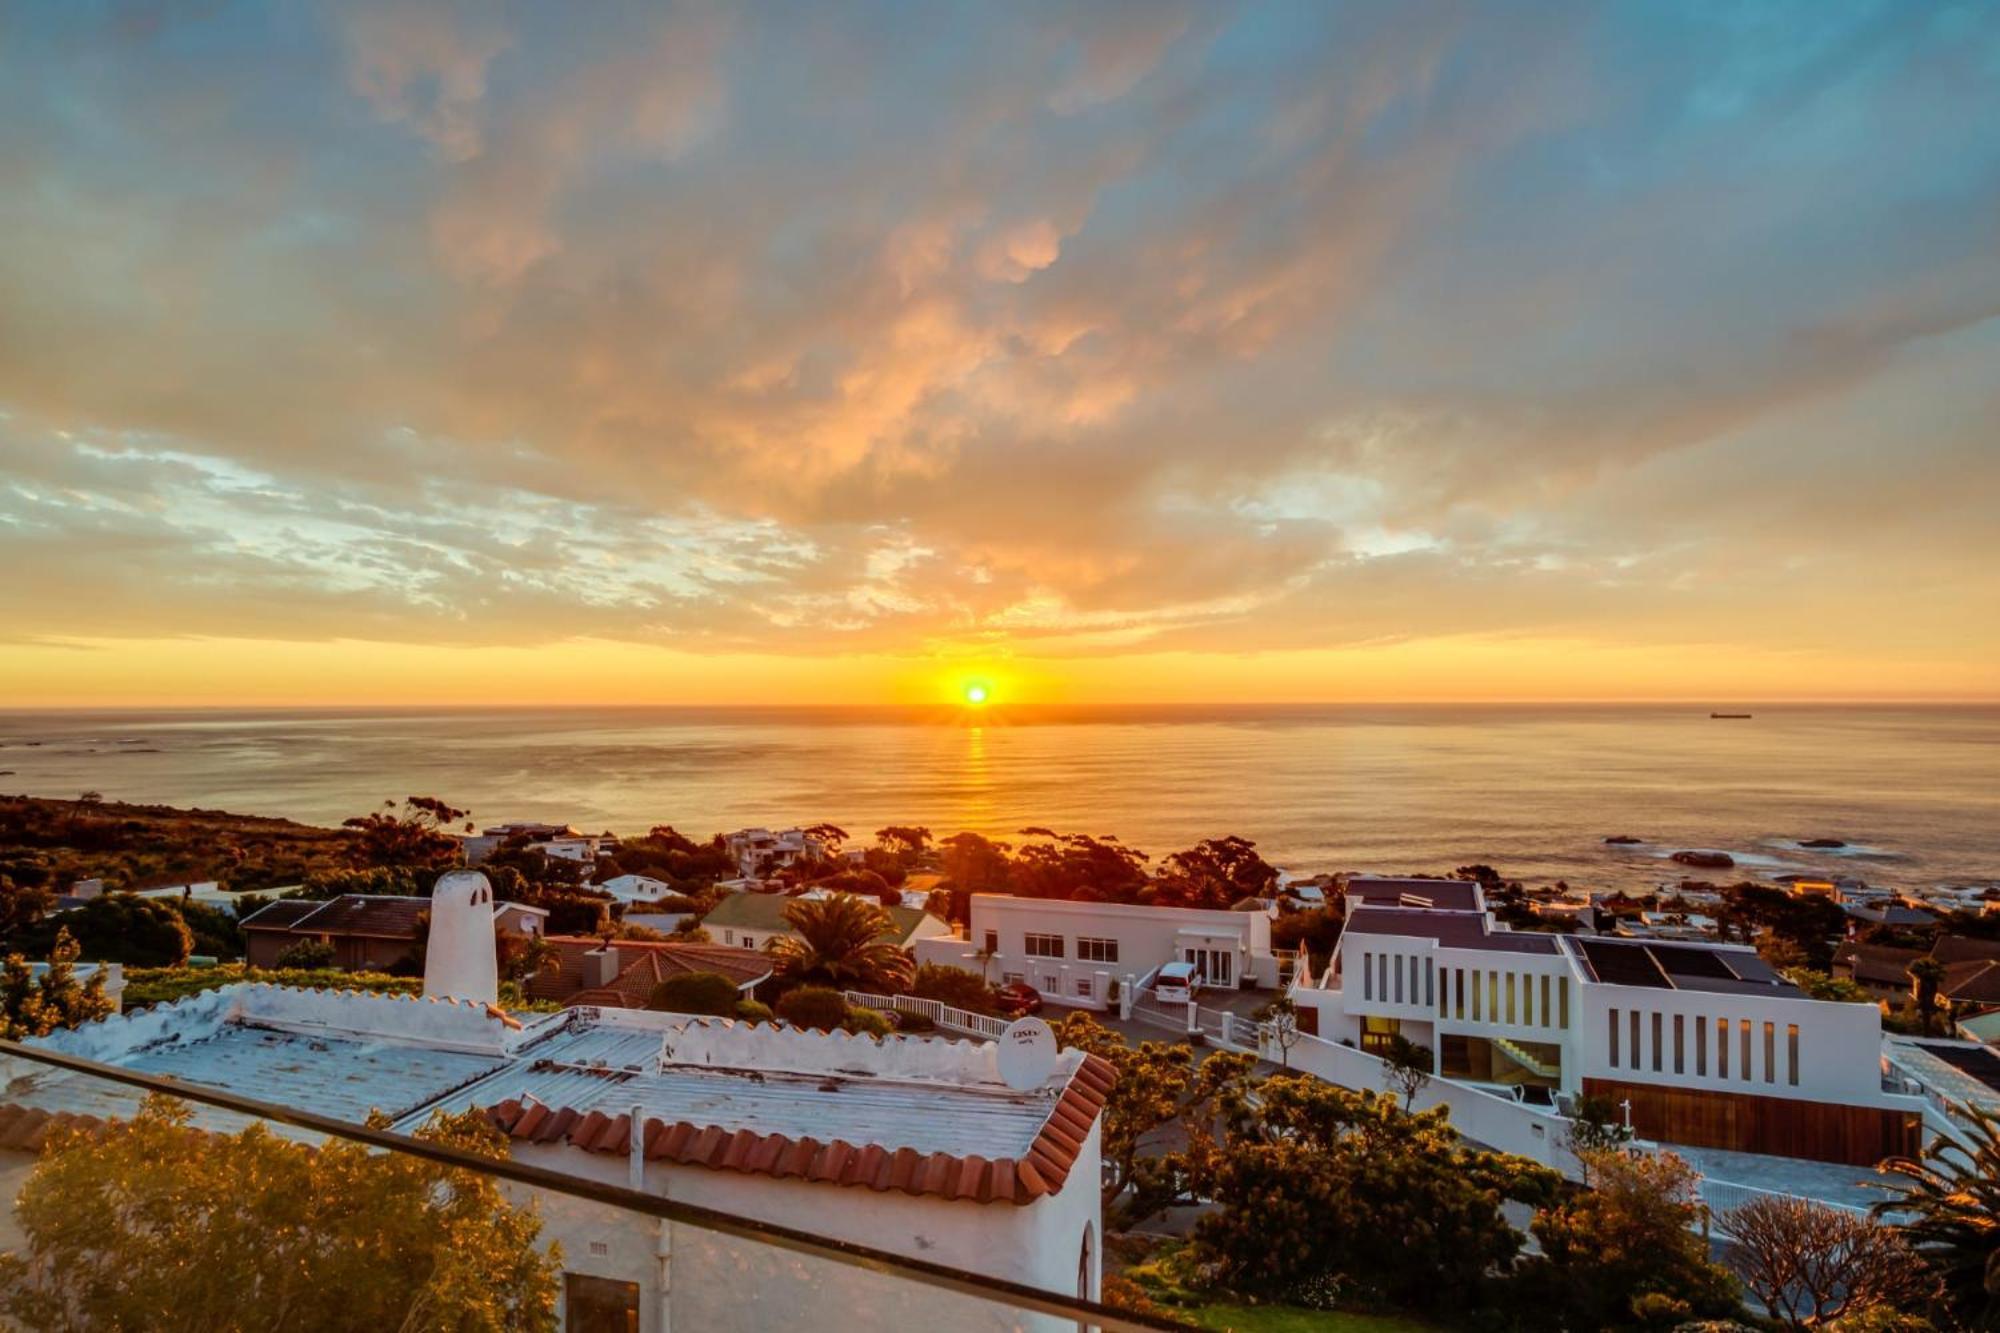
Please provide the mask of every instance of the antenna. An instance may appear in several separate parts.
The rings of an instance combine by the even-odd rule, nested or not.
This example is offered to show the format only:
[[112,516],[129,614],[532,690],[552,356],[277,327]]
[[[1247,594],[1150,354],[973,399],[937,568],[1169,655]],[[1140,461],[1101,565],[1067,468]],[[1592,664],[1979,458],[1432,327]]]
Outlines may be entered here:
[[1053,1031],[1046,1022],[1036,1018],[1022,1018],[1010,1024],[997,1039],[996,1058],[1000,1078],[1008,1087],[1017,1091],[1031,1091],[1046,1083],[1055,1070],[1058,1050]]

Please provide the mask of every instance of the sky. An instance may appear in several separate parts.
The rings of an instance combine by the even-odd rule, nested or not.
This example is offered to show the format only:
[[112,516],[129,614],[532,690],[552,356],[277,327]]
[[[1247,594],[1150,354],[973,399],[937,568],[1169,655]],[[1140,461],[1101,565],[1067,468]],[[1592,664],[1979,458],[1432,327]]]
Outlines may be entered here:
[[931,702],[984,680],[1000,701],[2000,699],[2000,5],[1939,3],[1301,4],[376,5],[79,2],[11,9],[0,28],[0,705]]

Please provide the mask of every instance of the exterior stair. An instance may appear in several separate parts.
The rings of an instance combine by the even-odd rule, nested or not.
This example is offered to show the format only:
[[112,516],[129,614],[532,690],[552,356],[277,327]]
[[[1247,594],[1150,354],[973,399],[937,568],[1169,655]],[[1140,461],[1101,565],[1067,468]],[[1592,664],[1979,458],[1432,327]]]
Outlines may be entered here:
[[1502,1037],[1493,1037],[1492,1044],[1515,1062],[1540,1078],[1555,1080],[1560,1078],[1560,1068],[1537,1058],[1519,1044]]

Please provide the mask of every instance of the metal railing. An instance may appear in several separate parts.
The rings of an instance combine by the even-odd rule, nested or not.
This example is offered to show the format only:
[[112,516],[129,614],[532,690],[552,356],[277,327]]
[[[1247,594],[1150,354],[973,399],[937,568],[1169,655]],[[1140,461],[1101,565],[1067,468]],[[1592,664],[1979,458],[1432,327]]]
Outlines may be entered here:
[[405,1154],[550,1195],[669,1222],[907,1284],[989,1303],[1000,1312],[1025,1312],[1111,1331],[1175,1330],[1192,1327],[1159,1315],[1142,1315],[961,1268],[835,1239],[813,1232],[510,1159],[481,1156],[445,1144],[242,1095],[213,1086],[151,1074],[9,1040],[0,1040],[0,1058],[24,1061],[74,1075],[194,1103],[387,1152]]
[[905,1012],[923,1015],[939,1027],[955,1030],[991,1040],[997,1040],[1007,1028],[1008,1020],[949,1006],[933,999],[908,995],[887,996],[846,990],[843,994],[849,1004],[885,1012]]

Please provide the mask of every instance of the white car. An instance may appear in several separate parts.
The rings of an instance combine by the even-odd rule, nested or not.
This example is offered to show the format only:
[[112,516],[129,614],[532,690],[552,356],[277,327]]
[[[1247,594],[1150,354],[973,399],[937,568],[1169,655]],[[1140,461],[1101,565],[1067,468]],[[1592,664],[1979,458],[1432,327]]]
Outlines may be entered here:
[[1156,976],[1153,989],[1156,1000],[1161,1003],[1193,1003],[1200,989],[1201,981],[1194,964],[1186,962],[1174,962],[1163,965]]

